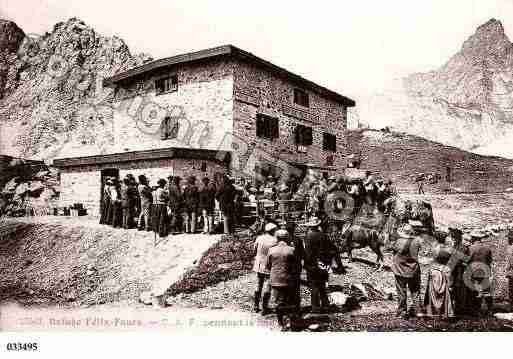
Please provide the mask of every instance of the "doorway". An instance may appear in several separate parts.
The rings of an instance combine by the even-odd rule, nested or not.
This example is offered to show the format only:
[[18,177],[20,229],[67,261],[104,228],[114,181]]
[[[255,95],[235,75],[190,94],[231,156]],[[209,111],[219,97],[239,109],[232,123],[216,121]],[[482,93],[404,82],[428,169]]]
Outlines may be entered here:
[[100,192],[101,190],[100,197],[100,204],[103,204],[104,198],[104,188],[108,179],[114,179],[119,180],[119,169],[115,168],[107,168],[102,170],[101,171],[101,185]]

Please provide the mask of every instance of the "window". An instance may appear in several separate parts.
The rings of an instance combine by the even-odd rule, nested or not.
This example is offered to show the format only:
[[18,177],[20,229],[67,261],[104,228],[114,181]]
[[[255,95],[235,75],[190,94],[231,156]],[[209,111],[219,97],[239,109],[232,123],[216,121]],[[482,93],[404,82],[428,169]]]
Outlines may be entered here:
[[327,151],[336,152],[336,136],[332,134],[328,133],[323,133],[323,150]]
[[313,141],[313,137],[312,128],[310,127],[305,126],[301,125],[297,125],[295,131],[295,140],[297,145],[307,146],[312,145]]
[[179,125],[178,121],[176,119],[169,117],[165,117],[161,124],[161,129],[160,127],[161,135],[161,139],[164,140],[177,138],[178,135]]
[[157,95],[169,92],[177,91],[178,87],[178,80],[177,75],[174,75],[169,77],[161,78],[155,80],[155,90]]
[[271,117],[263,114],[257,114],[256,127],[256,131],[257,137],[270,139],[279,138],[279,123],[278,118]]
[[299,89],[294,89],[294,103],[304,107],[309,107],[309,98],[308,94],[304,91]]

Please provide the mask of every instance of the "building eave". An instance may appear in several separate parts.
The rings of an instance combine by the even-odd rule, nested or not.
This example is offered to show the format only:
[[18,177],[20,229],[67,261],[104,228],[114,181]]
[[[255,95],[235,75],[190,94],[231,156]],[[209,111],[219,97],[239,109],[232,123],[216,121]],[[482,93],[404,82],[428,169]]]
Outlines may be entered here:
[[138,151],[88,156],[80,157],[60,158],[54,160],[53,165],[60,168],[80,166],[97,165],[111,164],[147,160],[172,159],[180,158],[217,161],[227,163],[230,158],[230,153],[226,151],[221,151],[201,149],[173,148],[165,148],[163,149],[158,149]]

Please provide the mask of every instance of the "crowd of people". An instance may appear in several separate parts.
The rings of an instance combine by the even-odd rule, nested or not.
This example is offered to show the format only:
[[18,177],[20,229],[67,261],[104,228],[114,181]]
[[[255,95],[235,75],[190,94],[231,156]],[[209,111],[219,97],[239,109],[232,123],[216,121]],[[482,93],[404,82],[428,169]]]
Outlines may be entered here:
[[105,224],[120,228],[153,231],[163,238],[171,233],[195,233],[200,230],[204,233],[213,233],[215,229],[214,224],[214,213],[216,206],[219,208],[222,218],[224,234],[233,232],[235,216],[235,204],[240,196],[232,178],[225,176],[218,182],[204,176],[199,187],[197,177],[191,176],[184,180],[177,176],[170,176],[167,180],[159,179],[156,186],[151,187],[145,175],[139,175],[137,181],[133,175],[129,174],[120,182],[114,177],[106,180],[100,208],[100,224]]
[[[492,249],[482,240],[487,236],[477,230],[465,235],[460,229],[450,227],[447,234],[438,234],[431,250],[432,261],[427,270],[425,287],[421,282],[421,266],[419,262],[419,253],[423,241],[412,224],[406,224],[397,229],[397,237],[392,247],[393,256],[391,269],[394,276],[398,303],[397,316],[405,319],[413,317],[425,317],[446,319],[465,316],[485,316],[490,314],[492,309],[493,265]],[[284,330],[290,329],[301,310],[300,284],[301,271],[305,269],[311,297],[311,313],[325,313],[332,310],[327,293],[327,285],[330,272],[345,273],[337,247],[328,238],[322,230],[321,219],[314,217],[304,225],[308,228],[304,239],[299,239],[285,222],[280,224],[266,223],[265,233],[257,237],[254,243],[255,257],[253,271],[256,272],[257,283],[254,295],[254,312],[269,313],[269,300],[274,296],[278,321]],[[508,264],[506,274],[509,279],[510,303],[513,307],[513,230],[508,233],[508,242],[512,249],[508,254]],[[411,294],[411,306],[408,307],[408,290]],[[287,323],[284,319],[285,315],[292,319]],[[423,298],[420,291],[424,286],[425,290]]]
[[[146,176],[140,175],[137,180],[129,173],[121,182],[112,177],[106,181],[102,198],[100,223],[130,229],[153,231],[162,237],[172,233],[215,232],[214,212],[220,212],[219,232],[232,233],[241,211],[242,202],[275,201],[301,198],[307,200],[308,214],[306,223],[301,224],[308,228],[303,239],[296,236],[295,223],[265,220],[264,233],[257,236],[254,245],[256,255],[253,269],[258,274],[254,299],[254,310],[269,313],[269,301],[274,293],[279,324],[288,329],[283,317],[297,318],[301,309],[300,283],[301,273],[305,269],[311,294],[311,313],[322,313],[330,310],[327,287],[330,271],[341,273],[345,270],[337,247],[322,229],[324,225],[325,208],[323,202],[334,192],[345,193],[353,198],[355,210],[367,203],[385,213],[390,210],[390,201],[397,194],[390,180],[376,179],[368,172],[363,179],[352,179],[342,176],[321,177],[302,181],[292,177],[280,184],[274,177],[268,177],[259,183],[232,178],[226,175],[213,179],[205,177],[200,180],[192,176],[184,180],[176,176],[158,180],[156,186],[151,187]],[[427,282],[422,286],[419,253],[422,242],[411,223],[398,228],[396,239],[391,248],[393,252],[392,270],[395,279],[398,302],[397,315],[403,317],[424,316],[448,318],[456,316],[489,313],[492,303],[491,285],[492,251],[482,240],[484,236],[478,232],[467,234],[456,228],[449,228],[448,235],[437,235],[432,252],[432,261],[426,274]],[[513,302],[513,255],[510,255],[510,294]],[[407,291],[411,292],[412,305],[408,308]],[[422,287],[426,287],[423,299],[420,292]],[[513,231],[508,239],[513,246]]]
[[[335,191],[341,191],[353,197],[357,208],[366,200],[375,203],[381,211],[386,211],[388,199],[395,194],[391,181],[375,179],[369,174],[363,179],[350,179],[343,176],[320,177],[313,180],[301,180],[293,175],[281,182],[271,176],[262,179],[249,181],[243,178],[233,178],[226,175],[214,178],[204,177],[199,180],[193,176],[185,179],[175,176],[158,180],[156,185],[150,186],[146,175],[140,175],[137,179],[131,174],[127,174],[121,181],[116,178],[107,178],[103,190],[103,194],[100,206],[100,223],[122,228],[154,231],[162,238],[171,233],[194,233],[198,231],[205,233],[212,233],[217,230],[226,234],[233,233],[235,225],[240,221],[243,210],[243,203],[254,203],[265,200],[275,203],[280,200],[300,199],[306,201],[309,214],[320,217],[324,216],[324,202],[328,194]],[[219,212],[218,221],[213,220]],[[217,223],[223,224],[216,227]]]
[[[276,305],[275,309],[280,326],[285,330],[292,328],[301,311],[301,298],[300,294],[301,280],[301,273],[304,267],[307,274],[307,278],[311,292],[311,312],[317,314],[325,312],[330,308],[326,288],[332,263],[336,262],[336,266],[333,271],[340,273],[343,269],[338,249],[332,242],[328,240],[320,228],[321,220],[313,216],[305,225],[308,229],[304,239],[295,236],[293,229],[287,223],[283,222],[279,226],[271,221],[265,225],[265,232],[257,237],[254,243],[255,257],[253,269],[257,276],[257,288],[254,294],[254,311],[265,315],[270,312],[269,301],[273,295]],[[283,320],[286,316],[292,319],[287,323]]]
[[[404,317],[411,315],[447,318],[466,315],[488,315],[492,308],[492,293],[493,281],[492,266],[493,262],[492,249],[482,241],[487,236],[477,230],[463,236],[462,230],[450,227],[448,235],[438,235],[432,250],[432,262],[428,268],[426,289],[423,301],[420,296],[421,280],[421,272],[418,255],[422,240],[416,234],[412,226],[407,225],[398,231],[399,237],[394,247],[394,256],[392,270],[395,276],[399,304],[397,314]],[[407,304],[407,288],[412,293],[412,307],[408,311]],[[513,237],[510,232],[509,243],[513,245]]]

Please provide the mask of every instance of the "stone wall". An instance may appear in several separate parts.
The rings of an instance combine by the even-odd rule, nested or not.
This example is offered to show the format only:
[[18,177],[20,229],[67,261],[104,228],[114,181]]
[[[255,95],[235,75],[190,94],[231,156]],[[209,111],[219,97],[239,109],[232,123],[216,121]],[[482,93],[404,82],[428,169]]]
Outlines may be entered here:
[[[163,72],[153,73],[142,79],[134,79],[128,84],[116,89],[113,105],[115,109],[113,114],[114,134],[114,145],[109,149],[109,153],[116,153],[170,147],[222,150],[231,150],[231,144],[224,140],[227,133],[231,133],[233,113],[233,66],[228,60],[212,60],[207,63],[185,64],[177,65]],[[160,125],[165,116],[178,120],[179,125],[178,136],[174,139],[162,140],[160,136]],[[155,91],[155,80],[159,78],[176,74],[178,79],[178,90],[157,95]]]
[[[234,141],[239,141],[239,147],[247,147],[244,152],[251,153],[253,148],[266,153],[257,153],[256,157],[269,157],[286,161],[311,164],[326,168],[328,155],[333,158],[332,166],[333,170],[346,167],[346,143],[344,133],[347,121],[347,109],[343,105],[298,85],[291,81],[278,76],[249,63],[239,61],[235,64],[234,77]],[[256,117],[259,112],[279,119],[279,138],[271,140],[256,137]],[[295,141],[294,130],[299,123],[313,128],[313,144],[303,153],[298,153]],[[293,103],[293,99],[295,87],[305,91],[309,94],[309,109]],[[337,152],[323,150],[323,131],[337,136]],[[239,164],[234,163],[235,167],[239,166],[250,174],[254,169],[254,163],[246,163],[247,157],[242,156]],[[233,161],[240,161],[235,155]]]
[[[137,179],[138,175],[143,174],[147,176],[151,185],[156,185],[157,180],[161,178],[167,179],[168,176],[175,175],[184,178],[191,176],[195,176],[199,179],[207,176],[212,179],[215,173],[225,173],[227,168],[218,162],[187,159],[166,159],[162,160],[149,160],[112,164],[108,164],[91,166],[69,167],[61,170],[61,185],[60,206],[70,206],[75,203],[83,203],[89,214],[95,215],[99,215],[99,204],[101,192],[101,170],[108,168],[115,168],[119,169],[120,178],[124,178],[129,173],[133,174]],[[202,170],[202,163],[206,164],[206,171]]]

